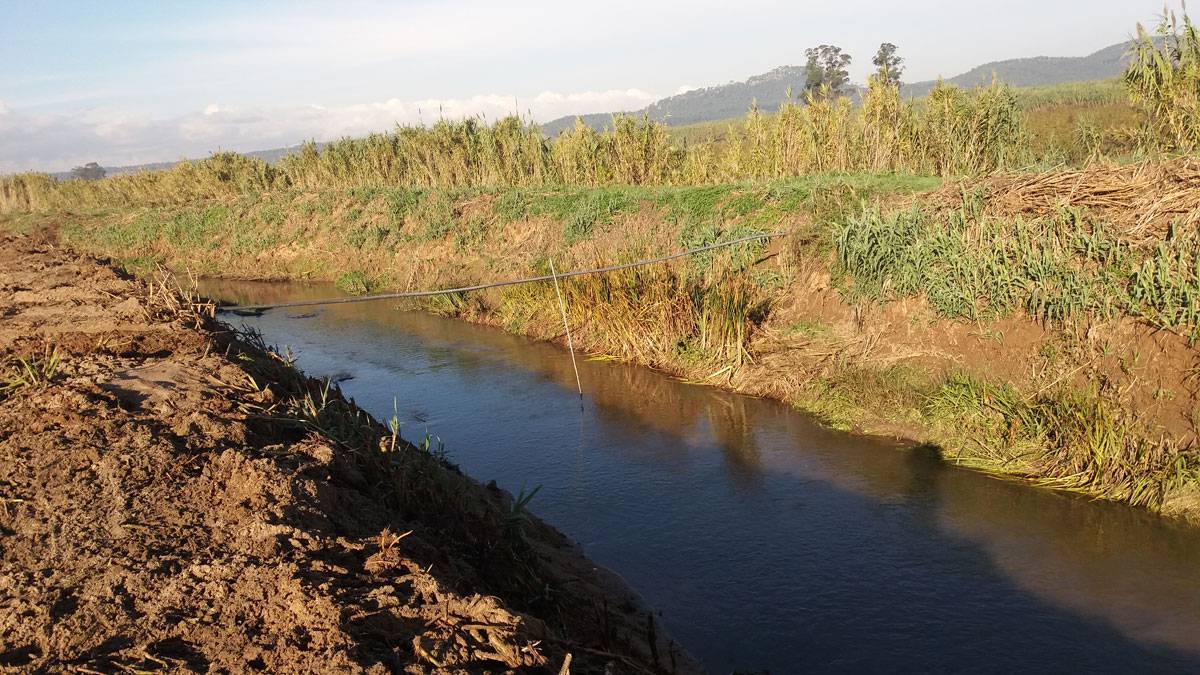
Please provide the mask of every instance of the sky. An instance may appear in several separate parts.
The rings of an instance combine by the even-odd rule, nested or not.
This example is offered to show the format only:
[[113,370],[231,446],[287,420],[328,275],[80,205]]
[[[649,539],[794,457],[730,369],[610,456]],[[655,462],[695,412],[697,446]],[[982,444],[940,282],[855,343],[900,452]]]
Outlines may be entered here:
[[907,62],[906,82],[953,76],[987,61],[1026,56],[1082,56],[1130,37],[1138,21],[1151,26],[1163,9],[1162,0],[742,0],[738,2],[645,0],[477,2],[464,0],[387,2],[221,1],[88,2],[0,0],[0,173],[28,170],[59,171],[94,160],[108,167],[205,156],[216,150],[248,151],[390,130],[397,124],[429,123],[442,117],[522,115],[541,122],[569,114],[638,109],[659,98],[695,88],[740,80],[784,64],[803,64],[805,48],[830,42],[853,55],[852,79],[864,82],[879,43],[894,42]]

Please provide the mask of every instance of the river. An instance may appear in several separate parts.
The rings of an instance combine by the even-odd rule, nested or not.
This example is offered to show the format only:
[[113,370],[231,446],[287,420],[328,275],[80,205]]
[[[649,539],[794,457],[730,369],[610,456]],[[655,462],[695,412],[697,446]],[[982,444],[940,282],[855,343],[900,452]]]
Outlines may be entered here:
[[[1200,531],[1137,509],[1031,487],[954,467],[906,445],[828,430],[783,404],[682,383],[646,369],[580,358],[583,411],[566,351],[489,328],[397,309],[386,302],[269,311],[261,317],[223,317],[259,330],[268,343],[292,349],[303,371],[339,381],[344,392],[383,421],[398,415],[404,437],[417,442],[428,433],[440,439],[453,462],[479,481],[493,480],[513,493],[541,486],[529,509],[577,541],[591,558],[622,575],[657,610],[670,633],[713,672],[1012,671],[1200,671]],[[200,289],[211,297],[242,303],[337,296],[331,286],[209,280]]]

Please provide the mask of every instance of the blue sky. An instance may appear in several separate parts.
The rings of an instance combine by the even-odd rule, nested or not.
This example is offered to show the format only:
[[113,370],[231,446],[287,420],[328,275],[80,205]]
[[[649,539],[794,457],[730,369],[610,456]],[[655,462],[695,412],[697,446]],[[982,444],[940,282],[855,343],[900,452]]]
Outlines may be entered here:
[[252,150],[389,129],[395,124],[478,113],[492,117],[515,111],[543,121],[560,115],[635,108],[681,90],[742,79],[780,65],[801,63],[806,46],[836,43],[855,56],[853,76],[864,80],[872,53],[881,41],[895,42],[908,61],[907,81],[952,75],[987,61],[1028,55],[1083,55],[1129,37],[1138,21],[1151,24],[1162,10],[1161,0],[1020,0],[792,1],[743,0],[737,4],[711,1],[497,2],[29,2],[2,0],[0,4],[0,171],[60,170],[89,160],[114,165],[202,156],[216,149]]

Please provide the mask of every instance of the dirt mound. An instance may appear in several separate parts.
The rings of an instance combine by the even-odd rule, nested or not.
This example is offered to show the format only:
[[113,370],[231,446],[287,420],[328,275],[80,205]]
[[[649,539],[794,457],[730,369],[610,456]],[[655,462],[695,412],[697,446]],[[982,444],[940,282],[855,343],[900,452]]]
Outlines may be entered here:
[[430,453],[401,440],[322,383],[302,377],[279,357],[225,330],[196,305],[165,288],[141,285],[92,260],[81,260],[46,244],[9,236],[0,240],[0,651],[0,669],[93,672],[178,670],[239,672],[532,670],[586,672],[692,671],[693,663],[657,630],[652,616],[619,580],[588,562],[569,540],[515,506],[510,495],[476,484]]
[[978,193],[986,199],[988,211],[1009,215],[1044,215],[1064,206],[1085,208],[1097,214],[1134,242],[1162,240],[1172,224],[1194,223],[1200,208],[1200,161],[1188,158],[1164,162],[1146,162],[1130,165],[1094,164],[1082,169],[1067,169],[1038,173],[1019,172],[996,174],[949,185],[939,190],[935,198],[949,208],[960,207],[962,194]]

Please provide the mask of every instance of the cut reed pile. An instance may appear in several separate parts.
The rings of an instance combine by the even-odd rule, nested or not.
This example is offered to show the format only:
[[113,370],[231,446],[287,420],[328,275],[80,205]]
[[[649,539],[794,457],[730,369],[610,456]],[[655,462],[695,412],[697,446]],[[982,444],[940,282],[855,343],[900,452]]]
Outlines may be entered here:
[[1005,172],[968,180],[942,188],[933,198],[950,207],[958,205],[965,194],[973,194],[986,201],[988,212],[994,215],[1044,215],[1066,207],[1087,209],[1111,226],[1115,234],[1134,244],[1145,244],[1164,239],[1175,229],[1194,226],[1200,212],[1200,161],[1190,157],[1164,162],[1143,162],[1126,166],[1104,163],[1077,169],[1064,169],[1040,173]]

